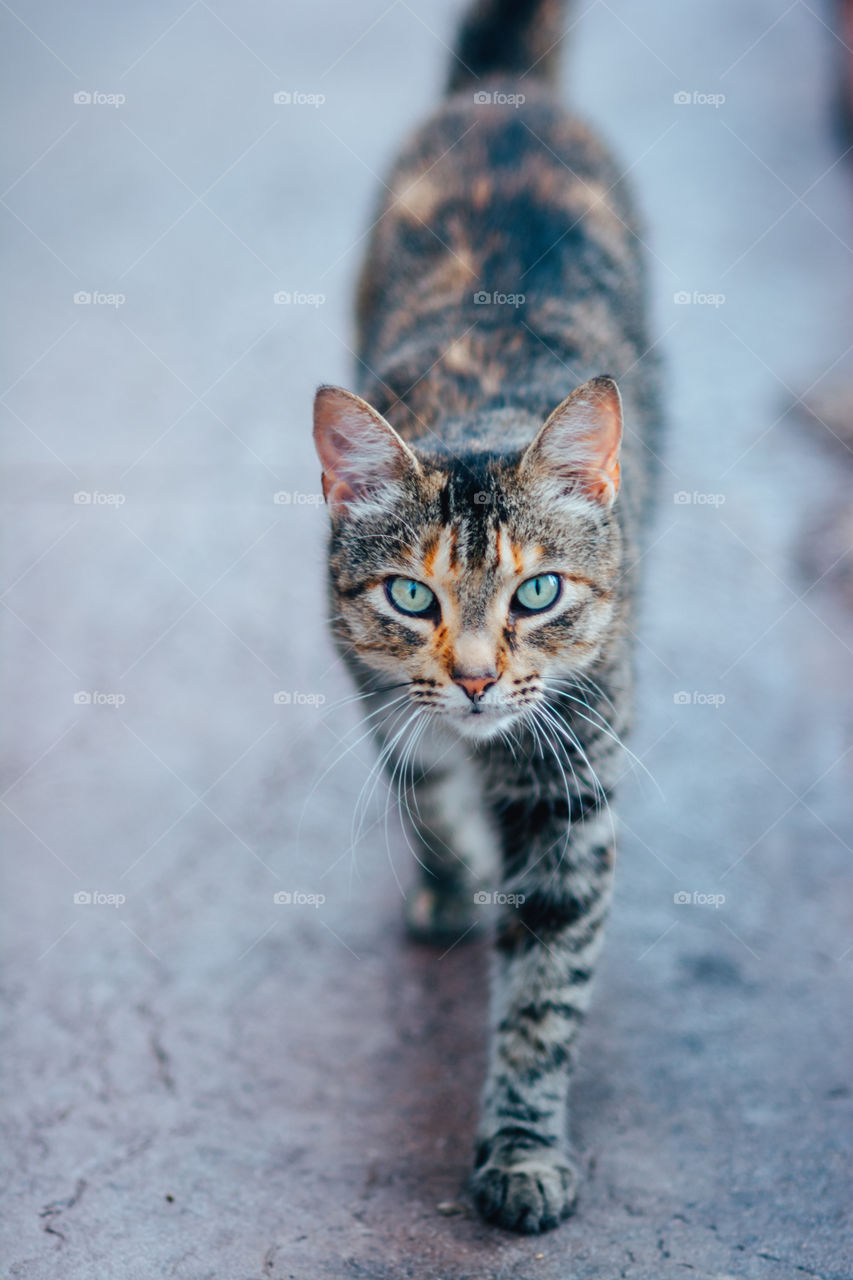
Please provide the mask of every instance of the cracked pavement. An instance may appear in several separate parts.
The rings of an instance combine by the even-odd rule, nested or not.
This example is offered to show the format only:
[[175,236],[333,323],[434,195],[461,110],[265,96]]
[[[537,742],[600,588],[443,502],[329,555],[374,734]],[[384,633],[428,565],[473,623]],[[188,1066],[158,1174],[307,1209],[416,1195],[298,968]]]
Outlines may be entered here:
[[353,849],[353,814],[374,759],[324,630],[324,518],[308,428],[316,383],[351,380],[352,287],[383,168],[440,92],[457,5],[320,1],[297,12],[227,0],[72,7],[46,3],[0,9],[7,64],[3,216],[11,322],[5,343],[4,736],[4,1274],[11,1280],[185,1280],[464,1280],[849,1280],[851,1091],[851,612],[833,583],[852,553],[844,541],[810,543],[815,525],[848,502],[853,457],[820,420],[800,421],[790,403],[850,381],[851,177],[832,125],[838,42],[811,4],[585,4],[566,59],[566,95],[599,125],[630,169],[647,218],[655,288],[653,330],[669,365],[670,430],[639,637],[640,708],[632,747],[643,763],[624,778],[617,896],[574,1091],[573,1135],[586,1178],[576,1216],[559,1231],[535,1240],[509,1237],[472,1219],[464,1193],[484,1057],[487,946],[478,941],[441,955],[403,941],[401,897],[412,863],[381,783],[366,799],[364,834]]

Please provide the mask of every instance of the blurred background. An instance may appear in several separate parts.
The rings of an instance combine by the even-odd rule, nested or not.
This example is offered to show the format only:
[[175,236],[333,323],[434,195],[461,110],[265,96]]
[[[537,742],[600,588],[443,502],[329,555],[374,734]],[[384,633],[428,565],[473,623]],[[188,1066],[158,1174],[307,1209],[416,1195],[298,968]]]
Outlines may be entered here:
[[464,1195],[484,1053],[487,952],[479,943],[440,955],[403,941],[401,901],[412,867],[383,782],[368,794],[363,836],[354,843],[352,815],[374,759],[324,630],[324,516],[310,434],[310,400],[319,381],[354,384],[352,289],[385,170],[404,136],[439,99],[460,6],[447,0],[319,0],[306,7],[230,0],[151,0],[140,6],[14,2],[1,8],[6,128],[1,210],[6,256],[3,609],[5,926],[5,1261],[14,1280],[152,1277],[549,1277],[849,1278],[850,995],[853,527],[851,516],[851,141],[843,87],[851,37],[827,2],[580,0],[565,48],[565,96],[608,137],[644,208],[654,288],[652,334],[666,361],[670,425],[639,637],[640,707],[633,748],[647,770],[625,768],[618,892],[574,1095],[573,1133],[587,1177],[577,1217],[558,1233],[533,1241],[504,1236],[470,1217]]

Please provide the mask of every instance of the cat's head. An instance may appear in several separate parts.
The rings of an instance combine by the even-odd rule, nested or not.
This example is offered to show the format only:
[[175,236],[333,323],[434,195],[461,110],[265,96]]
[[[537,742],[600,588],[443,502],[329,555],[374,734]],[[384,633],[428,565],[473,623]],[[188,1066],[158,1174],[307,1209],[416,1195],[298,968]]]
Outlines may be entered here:
[[333,627],[342,650],[376,675],[376,686],[391,687],[465,738],[486,741],[532,711],[555,681],[583,672],[602,651],[612,622],[623,541],[612,509],[619,488],[622,417],[619,392],[613,379],[603,375],[584,384],[561,403],[537,432],[532,422],[527,447],[506,455],[496,446],[455,455],[441,449],[411,448],[373,407],[352,393],[329,385],[316,392],[314,436],[323,471],[323,491],[332,516],[331,579]]

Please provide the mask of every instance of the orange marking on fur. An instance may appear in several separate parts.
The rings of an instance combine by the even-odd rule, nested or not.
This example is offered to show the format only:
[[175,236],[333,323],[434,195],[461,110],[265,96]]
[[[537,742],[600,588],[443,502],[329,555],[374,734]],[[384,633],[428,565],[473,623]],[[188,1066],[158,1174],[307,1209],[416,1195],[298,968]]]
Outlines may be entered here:
[[457,338],[453,340],[445,352],[443,358],[443,362],[449,370],[459,373],[475,373],[475,367],[469,346],[464,339]]
[[424,572],[428,575],[432,573],[438,551],[440,538],[437,532],[429,538],[425,544],[422,555],[422,560]]
[[493,185],[491,179],[485,176],[481,176],[474,182],[471,192],[471,202],[475,209],[483,209],[490,199],[493,193]]
[[408,216],[418,222],[430,219],[442,197],[441,187],[426,174],[406,175],[393,194],[395,202],[404,216]]
[[441,652],[438,656],[438,659],[447,676],[452,678],[452,674],[456,667],[456,659],[452,644],[448,644]]
[[524,568],[523,559],[520,552],[512,542],[510,542],[510,548],[513,559],[514,567],[517,574],[522,574]]

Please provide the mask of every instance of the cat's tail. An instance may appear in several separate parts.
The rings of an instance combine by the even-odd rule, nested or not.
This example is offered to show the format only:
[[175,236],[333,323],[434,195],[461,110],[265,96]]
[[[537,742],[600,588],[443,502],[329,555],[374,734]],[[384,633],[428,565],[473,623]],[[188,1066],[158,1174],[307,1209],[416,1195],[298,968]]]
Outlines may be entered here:
[[482,77],[504,75],[510,78],[532,77],[551,84],[556,80],[561,41],[566,29],[567,0],[473,0],[458,32],[448,87],[449,92],[475,88]]

